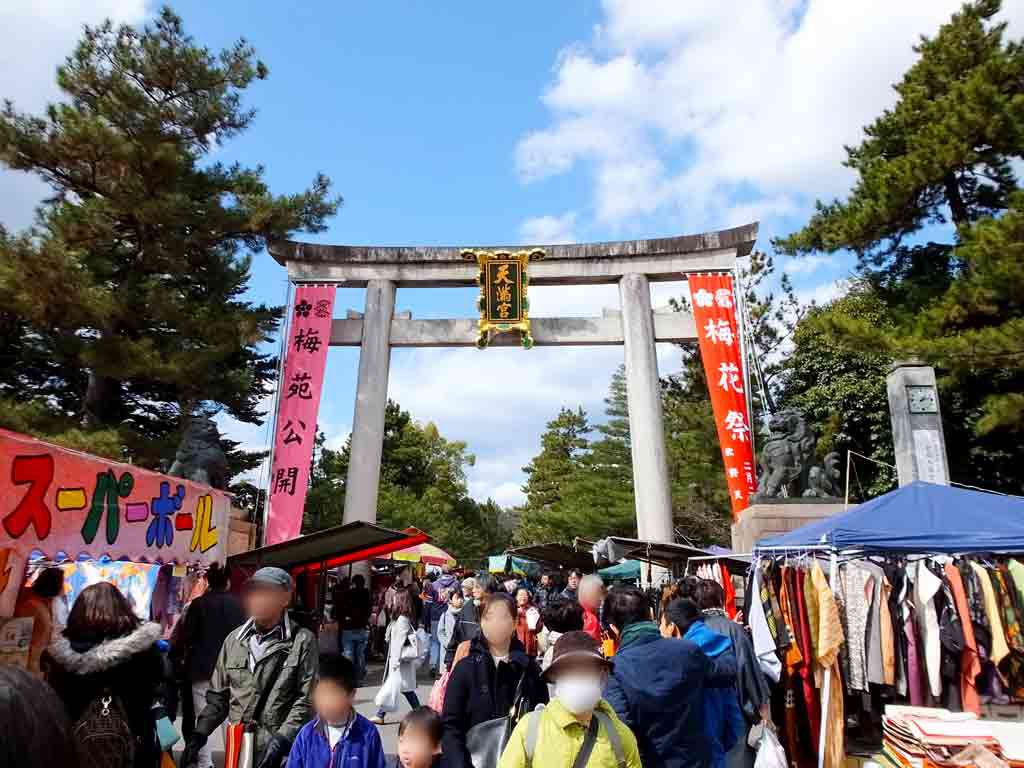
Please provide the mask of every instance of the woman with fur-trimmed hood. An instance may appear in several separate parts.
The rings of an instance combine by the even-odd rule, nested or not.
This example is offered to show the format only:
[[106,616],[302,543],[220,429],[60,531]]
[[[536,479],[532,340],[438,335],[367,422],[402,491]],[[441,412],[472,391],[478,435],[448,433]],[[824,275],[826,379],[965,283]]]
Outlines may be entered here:
[[160,761],[160,747],[156,737],[153,703],[160,703],[160,688],[163,681],[162,657],[156,645],[162,634],[160,624],[139,622],[128,601],[115,585],[99,582],[84,589],[75,601],[65,629],[46,651],[42,664],[46,678],[61,699],[73,724],[80,720],[92,703],[107,693],[121,702],[127,725],[134,739],[134,768],[156,768]]

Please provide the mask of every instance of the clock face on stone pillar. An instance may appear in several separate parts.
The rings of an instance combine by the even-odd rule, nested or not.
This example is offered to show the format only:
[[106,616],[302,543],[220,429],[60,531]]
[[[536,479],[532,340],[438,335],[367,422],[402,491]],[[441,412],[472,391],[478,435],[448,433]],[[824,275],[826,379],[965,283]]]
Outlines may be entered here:
[[937,393],[934,387],[927,385],[910,385],[906,387],[907,393],[907,400],[910,413],[915,414],[938,414],[938,404]]

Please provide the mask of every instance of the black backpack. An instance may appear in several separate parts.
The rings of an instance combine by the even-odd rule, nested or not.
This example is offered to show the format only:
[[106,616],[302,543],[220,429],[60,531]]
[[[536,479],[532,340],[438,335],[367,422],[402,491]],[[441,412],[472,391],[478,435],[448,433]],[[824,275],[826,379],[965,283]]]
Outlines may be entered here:
[[91,701],[73,727],[73,733],[77,744],[81,768],[130,768],[134,765],[135,749],[135,740],[129,727],[126,712],[121,700],[110,691],[106,689]]

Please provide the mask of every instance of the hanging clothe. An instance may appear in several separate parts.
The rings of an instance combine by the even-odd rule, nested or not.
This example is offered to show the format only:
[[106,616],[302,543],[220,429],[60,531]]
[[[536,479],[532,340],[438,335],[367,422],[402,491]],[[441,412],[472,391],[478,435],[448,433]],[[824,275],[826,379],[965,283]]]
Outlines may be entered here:
[[780,681],[782,669],[781,662],[777,653],[775,636],[772,632],[764,607],[765,601],[761,596],[763,592],[762,583],[765,578],[765,572],[760,566],[753,569],[750,592],[751,592],[749,615],[747,619],[750,628],[756,656],[761,669],[765,676],[775,683]]
[[972,561],[970,565],[980,584],[984,601],[984,607],[991,638],[991,650],[989,657],[997,668],[1009,654],[1009,650],[1004,632],[996,598],[988,572],[980,565]]
[[871,582],[872,596],[868,616],[866,642],[867,679],[870,684],[885,685],[884,657],[882,646],[882,606],[884,575],[882,568],[871,562],[863,561],[858,563],[859,567],[871,574]]
[[816,632],[818,639],[816,655],[818,686],[822,687],[824,674],[831,674],[827,712],[824,757],[824,768],[841,768],[845,762],[845,728],[843,682],[840,671],[839,654],[844,640],[837,602],[820,565],[815,562],[811,569],[811,577],[816,615],[818,619]]
[[735,619],[737,614],[736,599],[736,593],[731,574],[724,563],[720,563],[719,567],[724,594],[724,607],[730,619]]
[[867,658],[866,635],[870,602],[873,593],[871,587],[871,575],[859,567],[854,561],[843,565],[840,569],[840,578],[843,608],[846,619],[845,633],[846,641],[846,652],[844,656],[846,683],[849,691],[867,691]]
[[964,646],[960,666],[960,676],[961,697],[963,710],[980,715],[981,705],[976,683],[976,679],[982,670],[965,590],[960,570],[951,563],[946,563],[944,570],[952,591],[955,605],[960,617],[964,641]]
[[942,585],[941,579],[932,572],[924,560],[919,560],[917,565],[914,600],[924,654],[924,663],[928,685],[932,697],[939,699],[942,693],[940,664],[941,654],[938,617],[934,600]]
[[820,735],[821,709],[820,701],[814,683],[815,653],[811,640],[808,617],[806,608],[807,600],[804,590],[804,572],[795,568],[793,576],[793,584],[796,597],[796,609],[794,614],[797,624],[798,641],[804,660],[799,669],[800,680],[810,728],[811,738],[814,754],[818,754]]

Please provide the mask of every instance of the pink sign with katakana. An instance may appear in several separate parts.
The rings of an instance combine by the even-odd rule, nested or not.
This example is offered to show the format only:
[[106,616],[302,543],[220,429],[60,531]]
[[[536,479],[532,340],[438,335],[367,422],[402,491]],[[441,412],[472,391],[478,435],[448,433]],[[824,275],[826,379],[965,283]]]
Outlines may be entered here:
[[317,427],[317,417],[330,338],[336,289],[333,285],[300,285],[296,288],[282,377],[279,388],[273,460],[269,490],[269,512],[264,544],[269,545],[295,538],[300,534],[313,450]]

